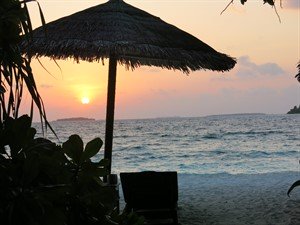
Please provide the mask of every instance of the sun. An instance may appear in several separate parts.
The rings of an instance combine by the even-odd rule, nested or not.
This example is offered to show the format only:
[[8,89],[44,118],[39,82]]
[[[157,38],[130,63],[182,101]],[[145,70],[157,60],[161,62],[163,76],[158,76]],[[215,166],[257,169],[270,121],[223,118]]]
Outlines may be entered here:
[[90,100],[88,97],[82,97],[81,100],[82,104],[89,104]]

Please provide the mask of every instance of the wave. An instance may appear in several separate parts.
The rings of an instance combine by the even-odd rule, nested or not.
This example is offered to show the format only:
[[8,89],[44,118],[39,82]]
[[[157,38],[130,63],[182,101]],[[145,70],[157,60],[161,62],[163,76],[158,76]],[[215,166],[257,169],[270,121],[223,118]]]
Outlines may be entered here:
[[215,133],[209,133],[205,135],[201,138],[206,139],[218,139],[222,138],[222,135]]
[[244,152],[232,151],[225,151],[215,150],[209,152],[212,158],[213,155],[219,156],[221,155],[226,159],[240,158],[245,160],[248,159],[260,159],[273,158],[292,157],[296,157],[300,155],[300,152],[295,150],[285,151],[276,151],[278,152],[271,151],[253,150]]
[[[300,122],[299,118],[283,115],[238,115],[190,118],[166,119],[162,120],[132,120],[116,121],[112,163],[114,168],[118,168],[119,171],[134,170],[139,171],[149,169],[156,170],[175,170],[181,173],[216,173],[220,172],[241,173],[255,173],[273,171],[299,170],[300,149],[299,136],[299,130]],[[78,133],[86,143],[91,140],[97,135],[104,139],[105,123],[100,121],[90,123],[70,123],[67,127],[62,123],[53,123],[53,127],[63,142],[73,133]],[[103,147],[100,153],[94,157],[98,159],[103,158]],[[41,134],[40,125],[36,124],[37,131]],[[56,142],[55,137],[52,138]]]
[[247,136],[251,137],[256,136],[261,136],[274,135],[272,134],[278,135],[286,133],[286,132],[276,130],[264,131],[256,131],[250,130],[252,131],[233,131],[214,133],[208,133],[202,136],[203,139],[222,139],[223,137],[230,136]]

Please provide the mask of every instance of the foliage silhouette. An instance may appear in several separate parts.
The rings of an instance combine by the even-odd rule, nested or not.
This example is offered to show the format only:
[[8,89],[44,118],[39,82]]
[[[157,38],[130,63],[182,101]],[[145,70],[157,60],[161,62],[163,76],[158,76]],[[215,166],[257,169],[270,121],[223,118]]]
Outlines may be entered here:
[[[3,122],[7,117],[12,116],[13,118],[17,118],[19,114],[19,110],[22,100],[24,89],[26,88],[32,98],[32,103],[30,111],[31,118],[33,114],[33,104],[37,106],[42,124],[49,126],[52,131],[53,131],[47,120],[46,113],[42,99],[38,91],[34,78],[30,64],[30,58],[23,55],[20,46],[21,41],[30,42],[32,31],[31,21],[27,7],[27,3],[35,0],[1,0],[0,5],[0,12],[1,16],[0,25],[0,121]],[[42,24],[46,24],[45,23],[42,11],[38,3]]]
[[[91,157],[98,153],[103,143],[99,138],[92,140],[83,149],[83,143],[79,135],[72,135],[61,147],[44,138],[35,138],[36,130],[31,127],[34,103],[38,108],[43,130],[45,125],[54,132],[47,120],[46,113],[43,102],[37,88],[30,64],[30,59],[22,54],[27,51],[19,48],[22,41],[30,43],[32,28],[27,3],[36,0],[1,0],[0,5],[0,135],[0,224],[13,225],[45,225],[114,224],[142,224],[141,219],[133,214],[128,215],[124,214],[119,215],[109,207],[112,199],[116,197],[110,188],[107,188],[99,177],[107,175],[107,161],[92,162]],[[30,117],[26,115],[19,117],[19,111],[25,86],[32,98]],[[38,3],[42,24],[45,25],[44,16]]]
[[289,114],[296,114],[300,113],[300,104],[299,107],[295,106],[293,106],[295,107],[291,109],[286,113]]
[[31,225],[35,224],[42,225],[63,225],[132,224],[142,224],[141,219],[135,215],[118,215],[111,206],[111,200],[118,197],[114,192],[104,184],[100,178],[108,174],[107,166],[108,164],[107,160],[102,159],[97,162],[93,162],[90,158],[98,153],[103,143],[101,139],[97,138],[91,141],[84,147],[82,140],[78,135],[73,135],[65,142],[60,146],[44,138],[34,138],[36,131],[31,125],[31,119],[27,116],[21,116],[20,118],[14,119],[10,117],[0,124],[0,223],[8,225]]

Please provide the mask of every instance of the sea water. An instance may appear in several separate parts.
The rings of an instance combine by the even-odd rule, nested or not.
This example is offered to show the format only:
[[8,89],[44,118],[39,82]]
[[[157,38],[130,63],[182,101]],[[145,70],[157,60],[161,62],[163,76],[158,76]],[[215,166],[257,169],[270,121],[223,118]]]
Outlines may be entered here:
[[[234,174],[253,174],[292,171],[300,171],[299,161],[300,157],[300,115],[234,114],[236,115],[221,115],[187,118],[165,118],[130,120],[116,120],[114,126],[114,135],[112,159],[112,173],[150,170],[155,171],[176,171],[182,174],[219,174],[223,173]],[[77,134],[81,136],[85,144],[94,138],[99,137],[104,141],[105,121],[101,120],[97,121],[56,121],[50,122],[60,140],[58,140],[48,130],[48,138],[58,143],[66,141],[70,135]],[[101,151],[92,159],[96,161],[103,158],[103,146]],[[41,134],[39,124],[34,124]]]

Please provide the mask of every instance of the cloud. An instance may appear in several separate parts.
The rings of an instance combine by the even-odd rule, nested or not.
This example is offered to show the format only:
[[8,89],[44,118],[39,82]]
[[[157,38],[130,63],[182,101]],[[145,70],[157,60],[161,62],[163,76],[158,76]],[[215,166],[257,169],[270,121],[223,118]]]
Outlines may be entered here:
[[214,82],[216,81],[219,82],[224,82],[222,83],[227,82],[232,82],[233,80],[233,78],[227,75],[222,74],[218,74],[216,75],[211,75],[212,77],[210,80]]
[[[281,113],[285,114],[288,110],[298,104],[299,100],[299,89],[298,85],[290,85],[292,86],[279,87],[275,89],[268,87],[254,87],[245,89],[243,88],[226,88],[220,89],[218,93],[214,95],[208,94],[201,94],[201,101],[197,100],[202,104],[195,104],[195,100],[193,103],[195,106],[193,109],[197,110],[203,114],[212,115],[210,114],[229,113],[269,113],[274,114]],[[189,106],[190,108],[193,106]]]
[[284,0],[282,4],[283,4],[283,8],[287,7],[288,8],[299,9],[300,7],[300,1],[298,0]]
[[50,89],[48,88],[53,88],[53,85],[43,84],[41,84],[40,86],[41,88]]
[[247,56],[243,56],[238,59],[238,71],[236,72],[236,76],[246,78],[269,75],[270,76],[278,76],[284,74],[285,72],[278,64],[274,63],[257,64],[251,61],[249,57]]

